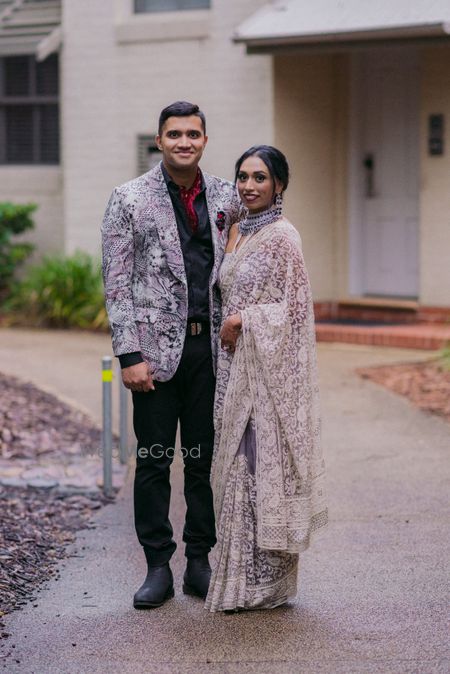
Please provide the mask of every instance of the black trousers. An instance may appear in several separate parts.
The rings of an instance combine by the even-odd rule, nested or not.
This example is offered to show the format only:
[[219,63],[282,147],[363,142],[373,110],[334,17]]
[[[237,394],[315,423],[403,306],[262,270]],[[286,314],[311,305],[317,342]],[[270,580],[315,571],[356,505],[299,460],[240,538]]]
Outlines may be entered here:
[[215,382],[209,334],[186,337],[180,364],[173,378],[166,382],[155,382],[155,391],[143,392],[133,392],[133,420],[137,443],[136,471],[134,485],[134,503],[136,532],[150,565],[157,566],[169,561],[176,548],[171,524],[169,520],[170,486],[170,468],[173,458],[178,420],[180,424],[182,450],[184,461],[184,492],[187,508],[183,537],[186,547],[185,553],[188,558],[207,554],[216,543],[212,493],[210,485],[210,471],[214,439],[213,408]]

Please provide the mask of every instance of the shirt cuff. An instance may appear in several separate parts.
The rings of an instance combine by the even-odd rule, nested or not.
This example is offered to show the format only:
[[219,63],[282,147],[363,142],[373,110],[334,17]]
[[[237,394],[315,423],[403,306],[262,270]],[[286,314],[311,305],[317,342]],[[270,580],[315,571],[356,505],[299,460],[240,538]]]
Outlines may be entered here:
[[121,369],[122,369],[144,362],[141,352],[131,352],[133,353],[122,354],[118,356],[120,363]]

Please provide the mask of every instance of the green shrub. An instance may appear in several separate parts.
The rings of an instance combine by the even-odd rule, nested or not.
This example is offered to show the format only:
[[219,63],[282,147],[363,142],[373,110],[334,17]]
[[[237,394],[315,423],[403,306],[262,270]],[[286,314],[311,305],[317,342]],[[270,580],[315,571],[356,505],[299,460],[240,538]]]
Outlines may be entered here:
[[444,348],[440,351],[438,358],[438,363],[441,369],[445,370],[450,371],[450,342],[448,342]]
[[34,225],[31,215],[38,207],[34,204],[30,204],[18,205],[7,202],[0,202],[0,295],[5,296],[8,294],[13,277],[17,269],[31,253],[34,249],[34,245],[25,242],[17,243],[13,243],[12,238],[17,235],[27,230],[32,229]]
[[100,263],[85,253],[77,252],[71,256],[52,255],[44,257],[41,263],[29,269],[23,281],[17,284],[13,291],[9,308],[18,313],[27,324],[59,328],[78,327],[104,329],[108,324],[105,307]]

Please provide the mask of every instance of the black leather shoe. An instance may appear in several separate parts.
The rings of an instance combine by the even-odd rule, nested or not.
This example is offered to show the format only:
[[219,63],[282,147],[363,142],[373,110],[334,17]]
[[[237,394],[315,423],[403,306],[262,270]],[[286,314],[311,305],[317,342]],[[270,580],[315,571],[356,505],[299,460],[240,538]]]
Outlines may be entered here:
[[137,591],[134,596],[133,603],[134,608],[139,609],[149,609],[159,607],[167,600],[174,596],[173,579],[172,572],[168,563],[161,566],[153,567],[149,566],[147,576],[142,586]]
[[211,569],[207,555],[199,557],[189,558],[187,564],[183,579],[183,592],[188,595],[197,596],[205,599],[208,591],[211,575]]

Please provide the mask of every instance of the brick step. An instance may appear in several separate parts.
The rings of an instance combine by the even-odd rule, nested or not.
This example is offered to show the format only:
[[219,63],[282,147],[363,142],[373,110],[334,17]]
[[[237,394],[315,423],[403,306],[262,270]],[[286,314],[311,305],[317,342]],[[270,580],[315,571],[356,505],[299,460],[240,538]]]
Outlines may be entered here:
[[316,302],[314,306],[316,320],[346,321],[359,323],[404,324],[425,323],[450,324],[450,307],[431,307],[420,305],[414,300],[395,300],[387,298],[366,298],[362,297],[348,300],[321,302]]
[[377,325],[373,326],[357,325],[344,325],[323,320],[316,323],[316,337],[318,342],[337,342],[419,349],[436,350],[443,348],[450,340],[450,324],[418,323],[406,325]]
[[373,307],[367,307],[344,305],[339,304],[337,308],[337,314],[336,318],[351,320],[357,320],[363,322],[396,323],[413,323],[418,321],[417,309],[403,308]]

